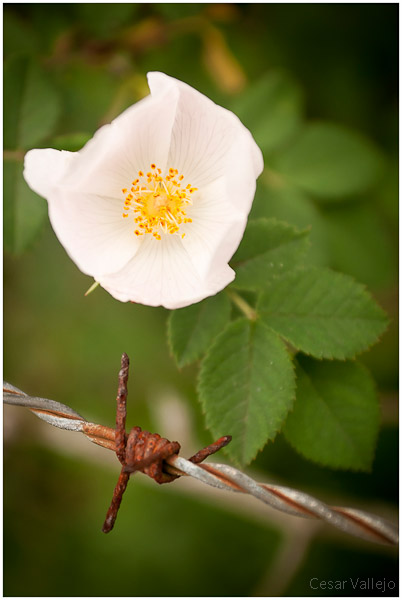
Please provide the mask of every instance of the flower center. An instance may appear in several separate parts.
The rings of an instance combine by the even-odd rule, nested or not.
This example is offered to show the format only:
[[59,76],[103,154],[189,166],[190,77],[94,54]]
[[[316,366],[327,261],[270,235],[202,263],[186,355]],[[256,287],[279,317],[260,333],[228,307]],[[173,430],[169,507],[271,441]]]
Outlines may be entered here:
[[180,174],[177,169],[170,168],[167,176],[162,176],[162,171],[155,164],[151,164],[151,171],[146,174],[139,170],[138,177],[132,183],[131,189],[123,188],[122,191],[125,196],[123,211],[123,217],[128,217],[130,210],[134,215],[134,221],[136,225],[134,232],[137,237],[146,234],[152,234],[155,239],[161,240],[161,233],[168,234],[178,234],[183,238],[186,233],[180,233],[180,225],[192,222],[192,219],[186,216],[186,210],[192,203],[191,194],[198,189],[189,184],[184,187],[182,183],[184,176]]

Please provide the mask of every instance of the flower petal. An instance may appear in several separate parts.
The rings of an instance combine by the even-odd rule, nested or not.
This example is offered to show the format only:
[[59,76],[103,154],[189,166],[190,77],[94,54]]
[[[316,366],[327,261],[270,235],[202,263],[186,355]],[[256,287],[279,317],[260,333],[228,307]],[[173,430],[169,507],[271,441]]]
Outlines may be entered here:
[[224,265],[220,272],[208,281],[203,280],[197,273],[188,254],[185,250],[178,236],[168,235],[158,241],[151,237],[145,238],[136,256],[118,273],[97,279],[102,286],[113,296],[119,300],[136,302],[152,306],[163,306],[170,309],[180,308],[199,301],[206,297],[216,293],[233,280],[234,274],[228,265]]
[[49,204],[49,217],[53,228],[62,244],[81,271],[94,277],[121,269],[138,249],[139,242],[133,233],[133,227],[122,216],[122,201],[93,194],[86,194],[78,190],[73,192],[60,183],[67,177],[69,169],[73,169],[77,162],[77,154],[49,149],[31,151],[26,154],[25,159],[24,177],[32,189],[38,193],[47,197]]
[[53,229],[70,256],[82,271],[95,277],[118,271],[134,256],[141,242],[134,234],[132,219],[122,218],[124,197],[121,189],[129,186],[139,170],[146,170],[154,162],[164,167],[167,160],[171,131],[175,116],[178,95],[173,87],[155,99],[150,96],[125,111],[110,124],[101,128],[79,153],[62,152],[50,149],[29,151],[26,156],[24,176],[28,184],[38,193],[47,198],[49,205],[49,215]]
[[[151,95],[127,110],[110,124],[102,127],[81,151],[75,154],[47,149],[27,153],[24,173],[27,181],[36,192],[46,197],[49,203],[49,214],[54,230],[69,254],[83,272],[91,275],[117,299],[170,308],[185,306],[216,293],[233,280],[234,273],[228,264],[242,237],[255,190],[255,180],[263,168],[262,155],[249,132],[235,116],[184,83],[161,73],[149,73]],[[184,223],[177,222],[179,235],[169,235],[165,224],[156,239],[149,234],[134,236],[132,213],[123,219],[123,208],[127,192],[140,171],[145,173],[155,164],[166,174],[168,168],[178,169],[180,175],[181,191],[190,183],[193,204],[186,207],[187,217]],[[150,189],[142,189],[141,194],[151,193]],[[140,219],[148,218],[146,210]],[[133,198],[127,197],[127,207]],[[146,227],[142,221],[137,227]]]
[[62,179],[76,159],[77,154],[72,152],[55,150],[56,149],[42,149],[38,150],[34,149],[26,153],[24,160],[24,170],[23,174],[26,181],[33,191],[42,196],[48,198],[51,194],[53,189]]
[[191,183],[198,188],[225,174],[234,145],[243,158],[250,164],[254,179],[260,174],[263,168],[262,154],[249,131],[233,113],[217,105],[204,95],[184,83],[161,73],[153,72],[148,74],[148,80],[152,95],[156,97],[174,88],[178,90],[179,94],[175,123],[174,123],[168,161],[170,166],[178,169]]
[[136,178],[139,170],[146,172],[154,162],[163,170],[167,162],[171,133],[177,109],[178,93],[177,88],[170,88],[156,98],[148,96],[125,111],[110,124],[104,126],[96,132],[94,136],[79,153],[74,169],[70,169],[63,181],[63,185],[88,192],[117,198],[123,200],[122,189],[130,186],[132,180]]
[[182,243],[193,263],[194,267],[202,278],[208,278],[213,276],[213,272],[221,269],[223,264],[227,264],[237,248],[242,238],[246,224],[246,214],[234,206],[228,199],[226,179],[222,177],[195,193],[193,199],[194,203],[188,213],[192,220],[191,224],[182,227],[185,234]]
[[132,222],[122,217],[122,207],[120,202],[115,199],[91,194],[76,193],[74,202],[79,203],[79,215],[78,217],[69,193],[61,188],[56,202],[49,202],[49,217],[53,228],[63,246],[82,272],[97,278],[101,275],[118,271],[134,256],[140,245],[139,239],[134,235]]

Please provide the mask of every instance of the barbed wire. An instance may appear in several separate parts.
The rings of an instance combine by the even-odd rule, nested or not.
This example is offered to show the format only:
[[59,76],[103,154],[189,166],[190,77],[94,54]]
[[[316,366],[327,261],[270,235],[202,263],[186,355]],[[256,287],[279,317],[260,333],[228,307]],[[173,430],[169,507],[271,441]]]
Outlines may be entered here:
[[[257,482],[246,474],[231,466],[218,463],[196,464],[176,454],[164,459],[164,470],[168,473],[179,477],[185,475],[195,478],[204,483],[219,489],[249,494],[277,510],[299,517],[320,519],[345,532],[372,542],[394,545],[398,544],[398,527],[386,520],[358,509],[330,506],[303,492],[283,486]],[[90,422],[68,406],[50,399],[30,396],[9,383],[3,382],[3,399],[6,404],[26,407],[45,422],[61,429],[83,433],[91,442],[116,452],[115,437],[115,429]]]

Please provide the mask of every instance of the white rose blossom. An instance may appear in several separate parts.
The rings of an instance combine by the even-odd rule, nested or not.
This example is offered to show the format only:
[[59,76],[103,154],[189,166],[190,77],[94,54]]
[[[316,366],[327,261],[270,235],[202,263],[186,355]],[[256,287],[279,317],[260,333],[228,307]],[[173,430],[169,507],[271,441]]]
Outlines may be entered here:
[[241,241],[255,192],[256,179],[263,169],[262,154],[251,135],[236,116],[186,84],[159,72],[147,74],[151,94],[125,111],[110,124],[103,126],[78,153],[49,149],[35,149],[26,153],[24,176],[30,187],[48,201],[51,224],[62,245],[83,273],[90,275],[116,299],[175,309],[197,302],[220,291],[234,279],[235,275],[228,263]]

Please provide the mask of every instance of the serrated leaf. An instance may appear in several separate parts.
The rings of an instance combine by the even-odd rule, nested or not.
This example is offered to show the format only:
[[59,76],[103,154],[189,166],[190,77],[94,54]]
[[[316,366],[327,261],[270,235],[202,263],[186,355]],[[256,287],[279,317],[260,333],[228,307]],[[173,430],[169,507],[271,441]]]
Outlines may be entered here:
[[251,322],[244,317],[229,324],[212,345],[202,363],[199,379],[199,395],[206,417],[207,425],[215,437],[232,434],[233,440],[227,448],[227,452],[235,463],[241,466],[248,464],[266,443],[275,437],[292,405],[294,396],[294,375],[292,362],[285,346],[275,334],[261,322]]
[[267,74],[235,100],[231,108],[248,128],[252,131],[257,143],[265,154],[282,146],[296,130],[300,124],[303,110],[303,99],[301,89],[297,83],[290,75],[280,71],[275,71]]
[[365,191],[377,181],[383,168],[383,158],[374,144],[363,136],[346,128],[330,123],[314,123],[306,126],[300,135],[277,159],[275,165],[280,173],[285,176],[289,181],[298,185],[304,190],[322,199],[333,200]]
[[273,282],[259,300],[257,311],[265,323],[292,344],[295,348],[318,358],[333,358],[340,359],[351,358],[370,347],[386,329],[387,319],[385,314],[362,285],[354,281],[351,277],[323,268],[306,268],[287,274]]
[[20,254],[30,245],[37,235],[44,223],[47,213],[47,205],[46,201],[33,192],[27,185],[23,177],[23,166],[22,162],[12,161],[5,160],[3,164],[3,186],[4,214],[3,232],[5,249],[14,254]]
[[168,321],[168,340],[171,351],[177,363],[180,368],[193,362],[201,357],[207,350],[213,340],[224,328],[230,318],[231,306],[230,302],[226,294],[218,294],[218,295],[208,298],[196,304],[180,309],[171,312]]
[[232,260],[233,267],[236,272],[236,278],[232,284],[234,288],[256,291],[266,289],[272,279],[300,265],[306,254],[309,242],[309,230],[300,231],[291,226],[273,219],[267,219],[263,218],[249,222],[241,243]]
[[293,410],[289,415],[283,431],[288,442],[299,452],[307,458],[324,465],[337,468],[368,471],[371,467],[379,426],[380,412],[375,387],[367,369],[357,362],[319,362],[302,356],[296,370],[297,378],[296,400]]
[[306,263],[318,266],[329,266],[329,257],[327,224],[316,204],[306,193],[296,186],[288,184],[283,180],[276,181],[275,174],[266,171],[259,179],[253,204],[249,219],[257,219],[263,217],[270,219],[274,218],[300,229],[310,228],[309,238],[310,242],[305,260]]
[[4,73],[4,104],[7,110],[6,118],[4,120],[4,148],[9,149],[27,149],[36,145],[51,134],[60,113],[60,104],[59,97],[55,89],[46,76],[45,72],[36,63],[22,56],[14,56],[5,62]]

